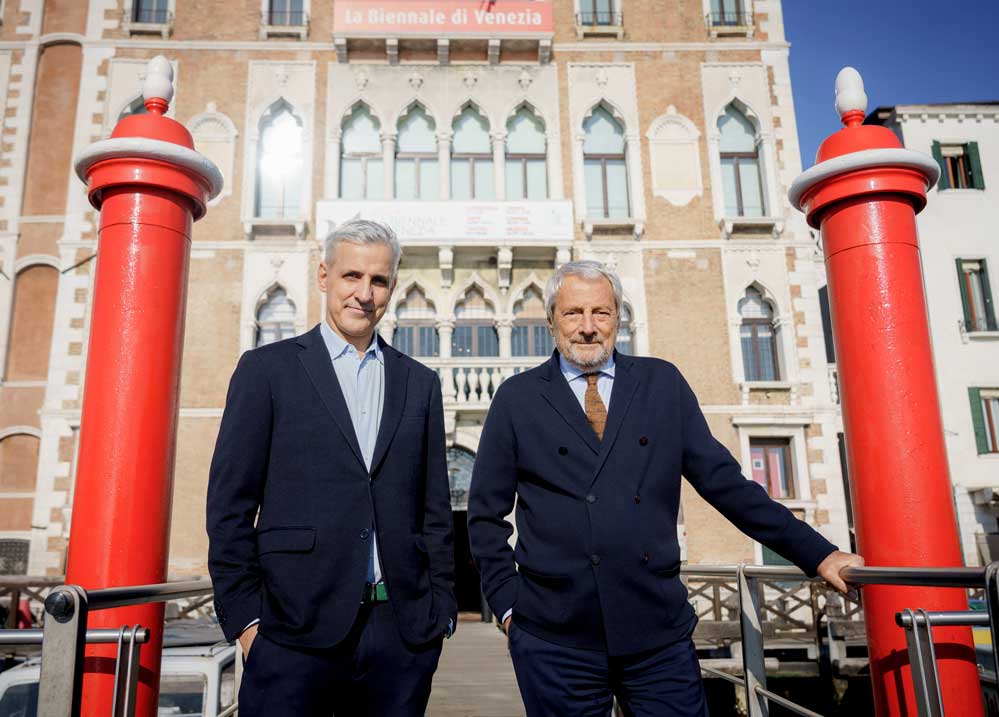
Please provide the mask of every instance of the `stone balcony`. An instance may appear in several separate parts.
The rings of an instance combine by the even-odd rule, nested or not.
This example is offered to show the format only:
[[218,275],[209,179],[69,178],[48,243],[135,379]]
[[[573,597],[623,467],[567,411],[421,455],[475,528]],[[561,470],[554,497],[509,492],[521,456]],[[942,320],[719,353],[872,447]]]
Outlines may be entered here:
[[448,358],[432,357],[418,358],[421,362],[438,373],[441,380],[444,401],[446,409],[477,410],[486,411],[500,384],[509,377],[537,366],[547,360],[547,356],[505,357],[452,357]]

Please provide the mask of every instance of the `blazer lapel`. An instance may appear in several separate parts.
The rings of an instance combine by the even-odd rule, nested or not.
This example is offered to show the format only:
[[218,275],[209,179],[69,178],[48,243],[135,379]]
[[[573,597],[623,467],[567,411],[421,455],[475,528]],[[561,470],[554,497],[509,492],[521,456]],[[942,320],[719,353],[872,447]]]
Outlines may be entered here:
[[314,329],[299,337],[297,342],[305,349],[299,353],[299,358],[322,401],[363,469],[364,462],[345,400],[334,371],[328,350],[317,325]]
[[607,420],[600,446],[599,454],[591,480],[591,484],[595,481],[611,450],[640,382],[634,372],[634,363],[629,359],[615,352],[615,363],[616,367]]
[[547,376],[542,375],[543,388],[542,395],[556,411],[596,454],[600,454],[600,442],[586,418],[585,414],[578,401],[561,372],[558,353],[555,352],[549,362]]
[[371,463],[371,475],[375,474],[391,443],[400,422],[406,398],[409,368],[398,352],[387,345],[379,335],[377,339],[381,348],[384,361],[385,383],[385,393],[382,413]]

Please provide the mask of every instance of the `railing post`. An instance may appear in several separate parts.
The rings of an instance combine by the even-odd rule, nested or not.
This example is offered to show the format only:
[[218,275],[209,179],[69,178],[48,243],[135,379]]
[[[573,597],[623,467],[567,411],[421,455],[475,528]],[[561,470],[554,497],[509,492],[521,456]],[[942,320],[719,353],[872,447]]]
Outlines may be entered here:
[[117,659],[115,665],[114,701],[112,708],[112,717],[131,717],[135,714],[136,696],[140,666],[139,662],[141,645],[138,639],[139,632],[142,628],[137,624],[129,630],[125,625],[119,629]]
[[766,677],[764,643],[759,607],[760,597],[758,578],[746,577],[745,572],[745,565],[741,564],[738,568],[737,575],[740,611],[740,623],[747,706],[749,717],[768,717],[768,705],[765,697],[757,692],[757,687],[766,688]]
[[985,568],[985,590],[988,607],[993,657],[995,673],[999,677],[999,561],[995,561]]
[[904,626],[914,692],[919,717],[939,717],[943,716],[941,694],[930,620],[925,609],[915,610],[908,608],[901,612],[909,618],[908,624]]
[[46,599],[38,705],[37,713],[46,717],[76,717],[80,714],[83,663],[87,618],[87,594],[82,588],[72,585],[64,585],[53,590]]

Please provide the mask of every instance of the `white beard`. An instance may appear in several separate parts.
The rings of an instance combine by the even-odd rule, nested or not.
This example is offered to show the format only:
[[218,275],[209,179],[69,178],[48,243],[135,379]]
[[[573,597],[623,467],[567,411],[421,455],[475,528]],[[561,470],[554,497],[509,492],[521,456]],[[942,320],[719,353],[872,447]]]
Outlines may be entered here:
[[558,347],[560,352],[572,366],[585,372],[589,372],[600,368],[608,361],[611,356],[613,351],[613,347],[607,348],[601,345],[600,350],[593,358],[587,358],[581,355],[575,348],[575,344],[569,343],[566,345],[561,345]]

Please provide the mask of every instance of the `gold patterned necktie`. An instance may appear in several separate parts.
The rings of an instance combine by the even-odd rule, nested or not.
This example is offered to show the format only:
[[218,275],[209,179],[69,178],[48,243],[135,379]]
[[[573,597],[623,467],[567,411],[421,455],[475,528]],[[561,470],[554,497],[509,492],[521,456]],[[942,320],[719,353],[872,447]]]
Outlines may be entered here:
[[607,410],[599,394],[597,387],[597,382],[599,377],[599,373],[590,373],[585,375],[587,380],[587,387],[584,398],[584,408],[587,419],[597,436],[601,441],[607,419]]

